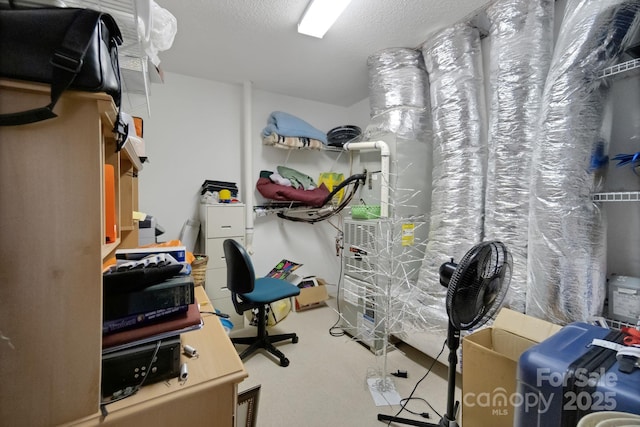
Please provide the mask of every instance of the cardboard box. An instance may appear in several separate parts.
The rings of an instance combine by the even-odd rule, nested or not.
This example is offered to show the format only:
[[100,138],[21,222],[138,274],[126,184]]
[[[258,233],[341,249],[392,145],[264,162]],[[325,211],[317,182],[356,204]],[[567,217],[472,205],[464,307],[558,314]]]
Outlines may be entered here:
[[[326,282],[320,278],[311,278],[314,280],[308,279],[303,279],[298,286],[300,287],[300,294],[295,297],[295,307],[296,311],[301,311],[325,305],[325,301],[329,298],[326,286]],[[307,286],[309,282],[316,282],[311,286]]]
[[519,357],[526,349],[546,339],[560,330],[562,327],[518,312],[503,308],[498,314],[492,326],[477,331],[463,338],[462,343],[462,422],[464,427],[512,427],[514,420],[514,402],[518,404],[516,371]]

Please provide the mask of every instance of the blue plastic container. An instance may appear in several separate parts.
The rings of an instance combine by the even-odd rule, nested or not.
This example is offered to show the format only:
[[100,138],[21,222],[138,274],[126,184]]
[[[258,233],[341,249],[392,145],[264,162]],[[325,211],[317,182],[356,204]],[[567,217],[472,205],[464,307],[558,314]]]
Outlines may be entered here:
[[620,372],[616,357],[616,351],[591,345],[593,339],[616,339],[609,335],[620,332],[584,323],[574,323],[566,326],[554,335],[524,352],[520,357],[517,371],[518,391],[515,397],[515,427],[574,427],[581,418],[588,413],[600,411],[619,411],[640,414],[640,369],[635,369],[630,373]]

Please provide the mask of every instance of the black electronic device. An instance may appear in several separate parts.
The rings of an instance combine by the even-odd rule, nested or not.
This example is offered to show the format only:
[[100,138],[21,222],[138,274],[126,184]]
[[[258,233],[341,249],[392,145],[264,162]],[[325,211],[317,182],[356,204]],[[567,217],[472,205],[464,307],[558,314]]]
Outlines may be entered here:
[[147,385],[179,376],[180,372],[180,335],[156,342],[149,343],[102,355],[102,397],[109,397],[119,390],[123,390],[129,387],[135,387],[141,384]]
[[204,195],[207,191],[214,192],[218,192],[224,189],[226,189],[230,191],[232,197],[237,197],[238,193],[238,188],[235,182],[231,182],[212,180],[205,180],[201,187],[201,195]]
[[343,147],[345,143],[358,141],[362,133],[361,129],[357,126],[351,125],[342,126],[336,127],[327,132],[327,140],[329,146]]
[[467,252],[458,265],[452,261],[442,264],[440,268],[440,284],[448,288],[446,299],[446,308],[449,320],[448,324],[447,343],[449,350],[449,357],[447,401],[447,411],[438,424],[432,424],[378,413],[378,421],[402,423],[422,427],[457,427],[456,415],[459,402],[455,401],[456,366],[458,362],[457,353],[460,343],[460,332],[483,324],[492,319],[500,308],[508,290],[512,271],[512,258],[505,245],[498,241],[488,241],[477,244]]

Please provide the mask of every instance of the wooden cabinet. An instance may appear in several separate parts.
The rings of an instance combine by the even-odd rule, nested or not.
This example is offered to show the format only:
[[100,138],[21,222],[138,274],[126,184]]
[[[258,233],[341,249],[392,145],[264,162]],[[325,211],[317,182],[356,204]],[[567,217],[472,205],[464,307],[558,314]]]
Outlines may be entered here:
[[205,284],[206,292],[215,308],[229,315],[235,328],[242,328],[244,324],[243,316],[237,314],[233,306],[230,292],[227,288],[227,274],[223,246],[224,240],[231,238],[245,245],[245,204],[232,204],[201,205],[200,216],[201,223],[200,240],[203,252],[209,257],[206,274]]
[[[122,151],[116,152],[115,138],[109,137],[104,139],[104,164],[112,165],[115,172],[115,179],[116,195],[115,199],[116,213],[116,241],[111,243],[106,241],[104,229],[102,239],[103,244],[102,253],[103,259],[109,259],[115,255],[115,250],[119,248],[132,248],[138,246],[138,223],[133,217],[132,212],[138,210],[138,172],[142,169],[142,165],[131,144],[126,143]],[[104,131],[110,132],[112,126]]]
[[[116,110],[108,95],[71,91],[64,94],[55,108],[58,118],[22,126],[0,127],[0,335],[0,418],[3,425],[55,425],[98,412],[100,397],[102,297],[101,266],[103,259],[116,248],[133,228],[130,218],[136,181],[133,175],[140,163],[124,152],[116,153],[112,131]],[[49,86],[0,79],[0,113],[20,111],[49,104]],[[115,167],[117,219],[120,235],[115,243],[104,245],[104,197],[103,166],[106,162]]]
[[[58,118],[22,126],[0,127],[0,425],[14,426],[91,425],[180,425],[208,417],[212,425],[230,427],[234,425],[237,385],[247,375],[239,358],[215,315],[205,319],[205,327],[184,338],[199,349],[200,357],[191,367],[189,388],[175,385],[170,389],[163,383],[146,385],[135,395],[107,407],[113,414],[103,420],[100,416],[101,348],[102,340],[102,263],[119,247],[136,247],[138,242],[137,227],[131,212],[137,208],[137,174],[142,166],[135,154],[126,147],[116,154],[112,131],[116,110],[111,98],[104,94],[68,91],[60,99],[55,109]],[[0,113],[16,112],[49,104],[49,86],[0,79]],[[104,164],[111,164],[114,170],[116,239],[106,244],[105,233]],[[200,295],[204,311],[211,311],[206,295]]]

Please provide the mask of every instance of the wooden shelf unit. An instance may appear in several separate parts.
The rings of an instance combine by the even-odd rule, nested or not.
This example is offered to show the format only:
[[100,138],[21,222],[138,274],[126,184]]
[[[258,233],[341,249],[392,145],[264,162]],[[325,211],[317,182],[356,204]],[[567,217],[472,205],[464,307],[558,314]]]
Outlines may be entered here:
[[[94,413],[98,408],[100,397],[102,299],[101,268],[102,260],[117,244],[104,246],[103,169],[109,139],[113,139],[108,123],[115,115],[115,106],[108,95],[69,91],[62,96],[55,109],[58,118],[22,126],[0,127],[0,260],[1,270],[0,303],[0,330],[6,339],[0,343],[0,418],[8,425],[56,425]],[[49,104],[49,86],[6,80],[0,80],[0,112],[5,113],[27,110]]]
[[[129,145],[116,154],[112,130],[117,108],[107,94],[67,91],[55,106],[57,118],[27,125],[0,128],[0,333],[0,425],[48,426],[65,424],[100,425],[114,424],[141,425],[155,418],[159,424],[180,414],[210,414],[217,408],[226,415],[219,420],[212,417],[212,425],[232,427],[238,383],[246,376],[242,363],[221,326],[207,319],[202,330],[188,338],[202,347],[199,353],[215,345],[192,371],[195,378],[184,392],[164,392],[165,384],[150,385],[131,398],[113,405],[114,417],[100,419],[101,346],[102,342],[102,264],[119,247],[138,246],[138,228],[131,211],[137,209],[138,189],[136,176],[143,166]],[[16,112],[47,105],[51,96],[47,85],[0,79],[0,113]],[[115,170],[118,237],[116,243],[105,244],[103,167],[105,163],[113,164]],[[195,406],[212,408],[198,413]],[[199,299],[206,302],[206,294]]]

